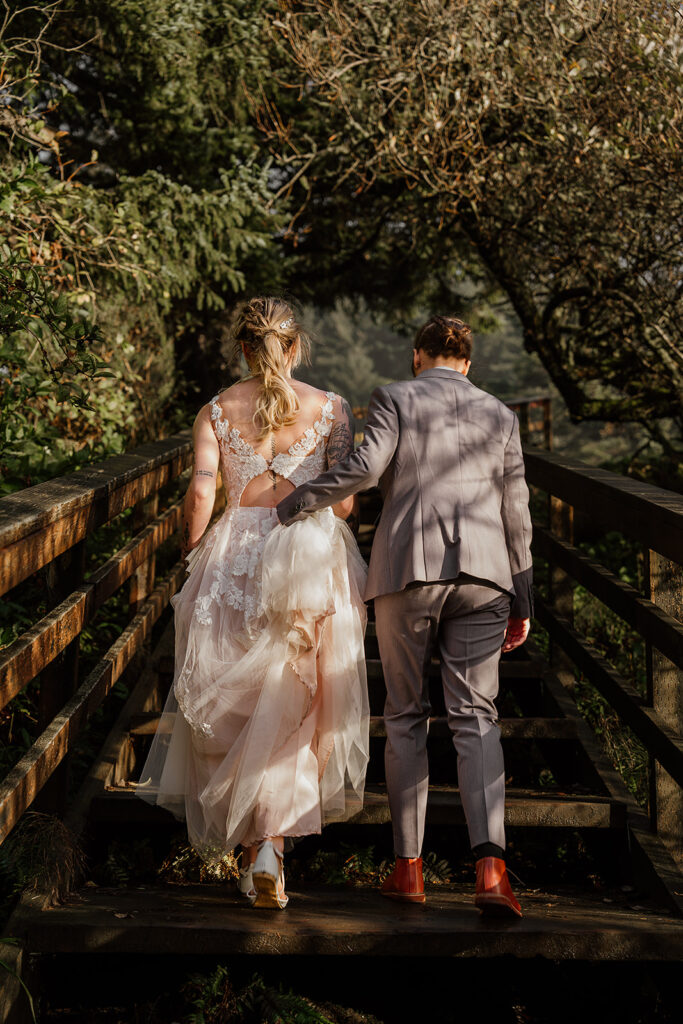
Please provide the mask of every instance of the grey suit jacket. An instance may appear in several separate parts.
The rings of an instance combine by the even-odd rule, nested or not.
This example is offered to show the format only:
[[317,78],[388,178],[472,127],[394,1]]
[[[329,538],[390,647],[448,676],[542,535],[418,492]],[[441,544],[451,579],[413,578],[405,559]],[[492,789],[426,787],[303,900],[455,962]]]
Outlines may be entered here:
[[402,590],[410,582],[452,580],[464,574],[514,595],[510,615],[527,618],[532,612],[531,522],[517,416],[500,401],[472,384],[462,373],[438,367],[423,371],[417,378],[376,388],[371,396],[363,443],[344,460],[299,487],[277,505],[277,515],[285,524],[379,483],[384,501],[371,553],[366,599]]

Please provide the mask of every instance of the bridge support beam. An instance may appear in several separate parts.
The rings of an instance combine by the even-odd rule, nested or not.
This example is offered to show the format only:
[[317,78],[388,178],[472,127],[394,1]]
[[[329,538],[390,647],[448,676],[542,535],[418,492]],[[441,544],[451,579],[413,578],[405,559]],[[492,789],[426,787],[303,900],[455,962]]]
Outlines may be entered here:
[[[649,766],[650,814],[651,827],[666,845],[677,864],[683,865],[683,790],[655,759],[650,758]],[[678,735],[683,734],[683,671],[648,643],[647,650],[648,702]],[[650,599],[661,608],[679,621],[683,622],[683,568],[650,550],[646,559],[646,573]]]
[[[571,577],[562,569],[550,562],[548,586],[551,606],[556,615],[572,623],[574,619],[574,592],[575,584]],[[562,540],[572,544],[574,537],[574,508],[559,498],[549,495],[549,527],[553,535]],[[551,638],[550,645],[550,662],[554,672],[568,690],[573,691],[576,680],[576,671],[572,662],[556,641]]]

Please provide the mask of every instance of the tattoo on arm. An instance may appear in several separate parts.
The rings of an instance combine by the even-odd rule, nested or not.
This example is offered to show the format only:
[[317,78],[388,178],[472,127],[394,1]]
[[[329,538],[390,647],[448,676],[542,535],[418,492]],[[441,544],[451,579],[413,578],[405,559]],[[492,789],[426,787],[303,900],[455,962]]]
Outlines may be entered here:
[[204,469],[200,469],[198,470],[197,470],[195,475],[197,476],[202,475],[207,476],[213,478],[215,474],[211,471]]
[[351,407],[348,401],[344,398],[341,399],[342,405],[342,410],[347,419],[352,437],[355,433],[355,418]]
[[328,468],[347,457],[354,449],[352,434],[347,423],[340,420],[334,423],[331,429],[327,446],[327,462]]

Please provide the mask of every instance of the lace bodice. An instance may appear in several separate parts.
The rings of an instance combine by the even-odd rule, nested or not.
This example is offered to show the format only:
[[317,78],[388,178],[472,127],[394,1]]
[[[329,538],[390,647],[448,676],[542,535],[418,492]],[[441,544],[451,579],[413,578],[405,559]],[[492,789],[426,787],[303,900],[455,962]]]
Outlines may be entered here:
[[237,427],[231,427],[218,401],[219,393],[211,401],[211,419],[220,448],[220,456],[223,482],[227,492],[227,509],[239,507],[241,496],[249,482],[269,470],[290,481],[295,487],[320,474],[326,467],[326,439],[330,432],[334,418],[333,403],[337,396],[332,392],[326,392],[319,419],[300,436],[285,452],[279,452],[270,462],[252,447],[242,436]]

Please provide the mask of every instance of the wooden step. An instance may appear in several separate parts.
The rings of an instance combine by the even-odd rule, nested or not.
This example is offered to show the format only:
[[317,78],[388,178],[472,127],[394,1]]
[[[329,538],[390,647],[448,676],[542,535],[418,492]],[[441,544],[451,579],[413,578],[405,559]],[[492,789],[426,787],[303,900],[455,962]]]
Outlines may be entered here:
[[[498,677],[502,680],[514,680],[537,679],[543,674],[544,664],[542,660],[536,657],[532,658],[511,659],[501,658]],[[366,658],[368,680],[383,680],[383,671],[379,656]],[[173,657],[169,655],[165,655],[157,660],[157,669],[160,674],[172,677],[174,672]],[[431,662],[429,672],[429,679],[441,682],[439,660],[435,657]],[[368,623],[368,635],[371,641],[377,638],[373,623]],[[377,654],[376,645],[371,654]]]
[[[566,718],[538,718],[501,718],[498,723],[500,727],[502,738],[519,740],[528,739],[549,739],[572,740],[577,737],[576,721]],[[129,730],[130,734],[137,737],[152,736],[157,732],[162,716],[160,712],[149,712],[131,717]],[[429,735],[440,738],[450,738],[451,734],[446,717],[436,716],[429,719]],[[377,715],[370,718],[370,737],[381,738],[386,736],[383,716]],[[170,732],[171,724],[169,720],[165,731]]]
[[[506,791],[505,812],[505,825],[511,827],[551,827],[605,829],[623,828],[625,824],[625,809],[623,804],[607,796],[526,789],[508,787]],[[443,785],[437,786],[430,785],[427,810],[427,823],[431,825],[458,825],[466,823],[460,795],[456,787]],[[355,824],[388,824],[391,820],[385,786],[373,785],[366,787],[363,810],[351,820]]]
[[[536,659],[526,659],[522,661],[513,660],[509,661],[501,660],[499,668],[499,680],[536,680],[541,676],[543,669],[543,663]],[[366,658],[368,682],[375,681],[383,681],[384,677],[382,664],[380,658]],[[441,683],[441,671],[439,661],[435,658],[430,663],[428,673],[429,681]]]
[[[553,828],[619,829],[625,827],[625,808],[620,801],[601,795],[549,790],[537,790],[508,787],[506,793],[505,824],[510,827]],[[90,809],[90,817],[93,822],[145,823],[151,825],[166,826],[177,822],[170,813],[147,803],[136,796],[133,784],[107,787],[101,795],[93,799]],[[426,821],[431,825],[462,825],[466,823],[461,801],[456,786],[430,786]],[[366,787],[363,810],[348,822],[355,825],[381,825],[390,823],[389,807],[385,786],[372,784]],[[344,828],[343,824],[329,827]]]
[[135,954],[135,968],[140,969],[140,955],[157,954],[224,956],[249,954],[270,956],[309,955],[440,957],[545,957],[553,960],[678,961],[683,957],[683,923],[646,905],[615,905],[572,889],[544,891],[515,887],[524,915],[521,919],[483,918],[472,903],[473,886],[461,883],[428,887],[425,905],[399,905],[382,898],[375,889],[287,887],[291,902],[284,913],[255,910],[236,894],[231,882],[219,885],[119,888],[84,887],[54,909],[42,910],[25,900],[13,918],[13,934],[24,941],[32,953],[54,954],[79,953]]
[[[576,739],[576,723],[569,718],[499,718],[498,723],[502,738],[519,740],[536,739],[548,739],[571,740]],[[452,734],[446,716],[436,716],[429,719],[429,736],[450,739]],[[370,720],[370,737],[381,738],[387,736],[383,716],[372,716]]]

